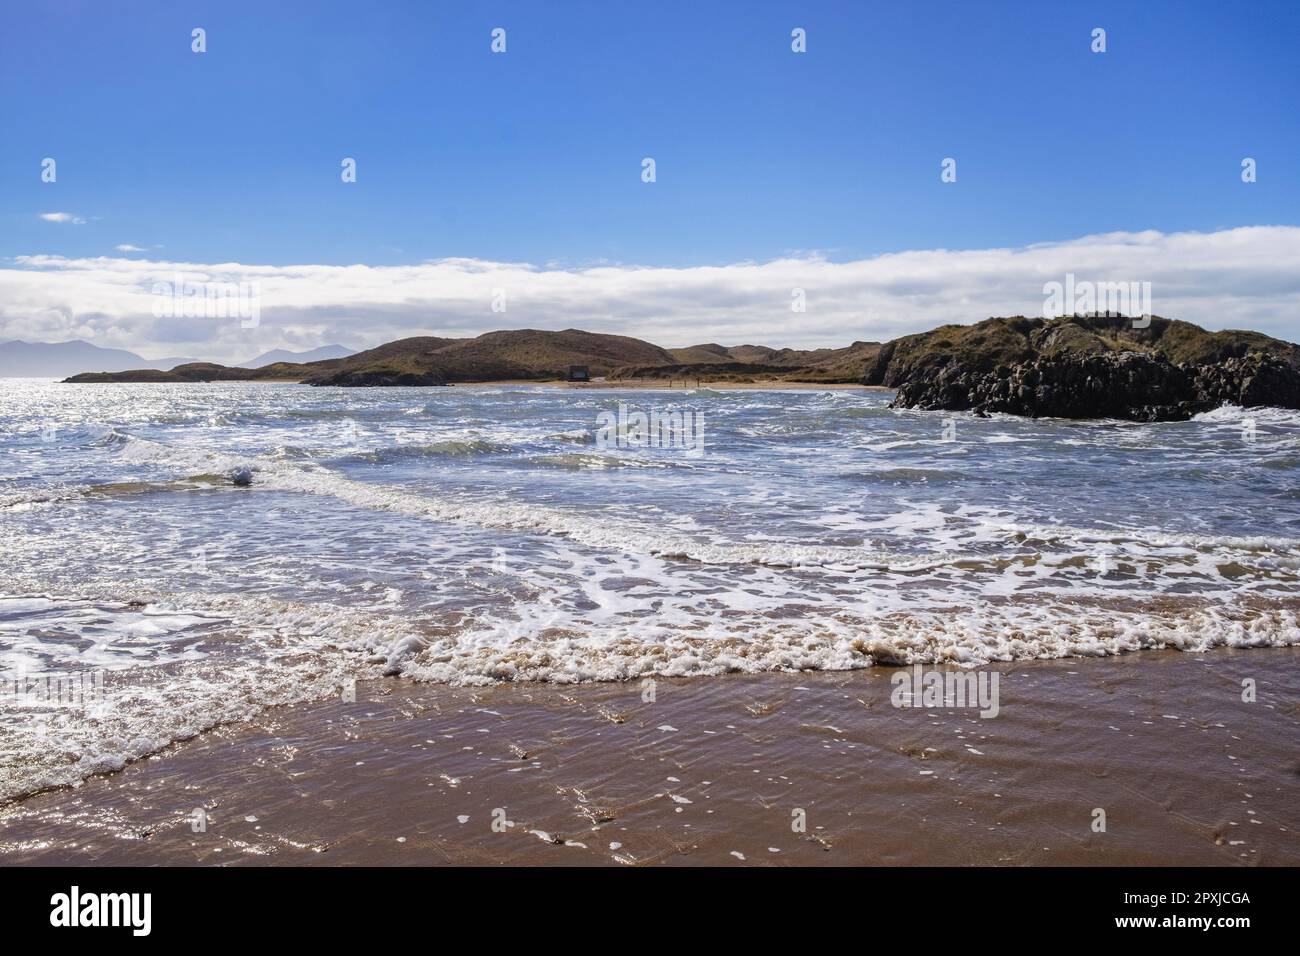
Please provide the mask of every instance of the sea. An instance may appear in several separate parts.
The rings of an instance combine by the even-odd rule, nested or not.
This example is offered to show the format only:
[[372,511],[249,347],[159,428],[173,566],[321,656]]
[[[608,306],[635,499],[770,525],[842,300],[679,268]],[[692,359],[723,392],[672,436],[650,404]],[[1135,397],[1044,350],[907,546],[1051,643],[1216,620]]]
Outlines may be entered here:
[[254,718],[268,708],[349,694],[364,679],[450,683],[716,680],[731,672],[839,670],[915,663],[963,667],[1122,654],[1292,645],[1300,641],[1300,412],[1225,407],[1185,422],[1064,421],[890,409],[891,393],[864,389],[754,389],[492,386],[350,389],[259,383],[77,385],[0,379],[0,802],[84,780],[226,723]]

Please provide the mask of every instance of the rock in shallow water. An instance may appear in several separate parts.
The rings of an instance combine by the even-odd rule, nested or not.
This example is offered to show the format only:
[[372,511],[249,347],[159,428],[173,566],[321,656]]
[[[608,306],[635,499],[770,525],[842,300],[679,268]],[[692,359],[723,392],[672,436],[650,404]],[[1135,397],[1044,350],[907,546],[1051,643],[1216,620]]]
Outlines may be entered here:
[[1114,314],[1091,314],[1050,319],[1022,317],[994,318],[969,326],[952,325],[886,342],[867,369],[862,383],[899,389],[894,407],[1010,414],[1038,417],[1088,418],[1109,417],[1142,421],[1180,420],[1225,404],[1300,408],[1300,346],[1251,331],[1208,332],[1190,323],[1150,316],[1145,324]]
[[951,362],[932,375],[907,381],[900,386],[893,407],[944,410],[972,410],[979,414],[996,412],[1033,417],[1089,418],[1105,417],[1139,421],[1184,420],[1222,405],[1300,407],[1300,372],[1278,357],[1257,353],[1208,365],[1173,364],[1162,356],[1132,351],[1046,356],[981,372],[960,361]]

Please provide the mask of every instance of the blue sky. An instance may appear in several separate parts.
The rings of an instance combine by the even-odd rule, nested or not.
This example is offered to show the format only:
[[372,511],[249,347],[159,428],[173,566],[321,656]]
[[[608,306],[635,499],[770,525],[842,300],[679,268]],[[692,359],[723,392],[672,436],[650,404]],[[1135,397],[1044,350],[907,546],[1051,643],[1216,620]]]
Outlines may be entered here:
[[[0,340],[82,340],[159,355],[239,361],[270,348],[367,347],[411,334],[474,335],[494,328],[577,328],[629,334],[670,346],[708,341],[813,347],[889,338],[946,323],[1042,311],[1045,281],[1151,282],[1154,312],[1216,328],[1250,328],[1300,340],[1300,2],[1158,2],[676,2],[241,2],[50,0],[6,5],[0,37]],[[159,282],[255,284],[259,322],[156,316]],[[40,181],[43,158],[57,160],[57,183]],[[356,159],[358,182],[340,181],[343,158]],[[1256,160],[1258,182],[1242,183],[1242,158]],[[806,29],[807,53],[791,52],[793,28]],[[193,28],[206,29],[207,52],[191,52]],[[495,27],[506,29],[507,53],[489,49]],[[655,158],[657,182],[641,181],[643,157]],[[941,182],[941,162],[957,160],[957,182]],[[1095,27],[1106,29],[1106,53],[1091,52]],[[806,312],[792,312],[794,289],[806,297]]]
[[[4,150],[0,152],[0,255],[101,256],[126,243],[178,261],[390,265],[452,256],[575,266],[604,261],[675,267],[760,260],[816,249],[838,262],[898,250],[1016,246],[1117,230],[1208,231],[1244,225],[1295,224],[1300,215],[1300,3],[768,3],[273,3],[87,2],[7,4],[0,44]],[[345,155],[358,159],[358,183],[341,184],[338,163]],[[796,25],[808,30],[808,53],[791,53],[789,32]],[[38,214],[58,210],[83,218],[84,224],[42,222]],[[508,53],[491,54],[489,31],[506,27]],[[940,160],[958,159],[957,183],[939,182]],[[190,29],[207,29],[208,53],[190,52]],[[1240,161],[1257,159],[1259,182],[1241,184]],[[58,161],[58,183],[40,183],[40,160]],[[1090,52],[1090,30],[1107,29],[1107,53]],[[644,155],[657,160],[657,183],[639,180]]]

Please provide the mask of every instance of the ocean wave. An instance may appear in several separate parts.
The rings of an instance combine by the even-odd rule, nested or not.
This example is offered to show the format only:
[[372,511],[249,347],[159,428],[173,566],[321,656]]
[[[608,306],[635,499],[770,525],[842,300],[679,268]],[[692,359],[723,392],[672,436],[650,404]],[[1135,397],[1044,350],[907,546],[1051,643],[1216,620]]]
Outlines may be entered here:
[[424,458],[451,458],[474,457],[507,453],[515,450],[511,445],[482,439],[448,440],[422,444],[413,443],[390,445],[368,450],[355,452],[347,456],[351,459],[376,463],[385,463]]
[[[494,498],[489,501],[460,492],[446,492],[434,497],[371,481],[357,481],[316,463],[239,455],[162,443],[114,432],[105,438],[123,459],[189,471],[171,482],[141,481],[49,489],[26,489],[0,497],[0,508],[21,504],[54,503],[97,494],[115,495],[183,488],[222,486],[233,471],[246,467],[254,476],[253,487],[333,497],[354,506],[420,516],[432,520],[563,537],[596,548],[716,564],[757,565],[782,568],[827,568],[833,570],[919,570],[952,560],[952,554],[890,552],[877,549],[783,541],[756,543],[702,540],[579,509],[568,509]],[[982,539],[1089,553],[1099,545],[1123,545],[1147,551],[1176,548],[1210,551],[1300,554],[1300,539],[1268,535],[1230,536],[1163,532],[1151,529],[1087,528],[990,521]],[[564,468],[659,467],[664,463],[632,456],[602,456],[576,452],[528,459],[544,466]],[[490,454],[503,445],[475,440],[424,445],[392,446],[374,453],[379,460],[425,455]],[[862,481],[917,483],[941,479],[948,469],[900,468],[857,474]],[[690,460],[672,460],[668,465],[690,467]]]
[[1300,410],[1295,410],[1269,406],[1263,407],[1245,407],[1230,405],[1224,405],[1215,409],[1193,416],[1192,421],[1206,423],[1241,424],[1248,420],[1254,421],[1258,426],[1269,425],[1300,429]]
[[898,467],[861,471],[845,472],[840,476],[867,483],[935,483],[957,481],[970,477],[955,471],[921,467]]
[[91,434],[90,443],[102,447],[119,448],[133,440],[129,434],[111,426],[95,426],[88,429]]
[[[790,620],[758,614],[716,614],[691,626],[671,613],[650,620],[613,609],[601,619],[542,601],[478,612],[463,625],[316,603],[301,604],[268,598],[190,593],[169,596],[138,595],[132,604],[99,605],[100,616],[139,612],[145,598],[157,614],[218,616],[236,656],[209,651],[203,658],[108,673],[101,704],[91,716],[68,710],[45,711],[44,722],[33,721],[31,708],[8,697],[0,699],[0,725],[8,740],[0,764],[0,803],[53,787],[74,786],[93,774],[108,772],[221,724],[249,720],[271,707],[335,697],[349,680],[391,677],[462,686],[518,681],[565,683],[632,680],[649,676],[694,677],[774,671],[841,670],[912,664],[980,665],[1055,658],[1107,656],[1159,649],[1199,653],[1221,647],[1282,647],[1300,644],[1297,601],[1287,606],[1214,606],[1198,599],[1108,602],[1041,600],[977,601],[958,607],[872,612],[866,607],[828,608]],[[72,600],[105,600],[111,585],[39,597],[63,609]]]
[[[374,664],[354,649],[355,635],[366,632],[397,641],[407,630],[406,623],[396,618],[319,604],[304,605],[253,597],[177,594],[147,606],[154,613],[209,616],[223,622],[237,639],[238,657],[219,654],[106,672],[101,691],[89,709],[41,706],[10,692],[0,696],[0,729],[7,743],[0,757],[0,804],[53,787],[75,786],[94,774],[117,770],[131,762],[220,725],[250,719],[270,707],[321,699],[338,693],[347,679],[377,675]],[[140,613],[148,596],[138,594],[132,603],[122,603],[119,586],[86,585],[74,593],[37,591],[22,600],[65,608],[79,601],[100,601],[96,608],[98,621]],[[73,669],[60,669],[62,677],[79,673]]]
[[580,444],[595,444],[595,431],[588,429],[573,429],[546,435],[544,440],[558,442]]
[[541,505],[441,494],[435,498],[376,483],[355,481],[322,469],[300,470],[265,474],[260,484],[277,490],[329,496],[359,507],[390,511],[471,526],[558,536],[598,549],[724,565],[751,565],[780,568],[826,568],[838,571],[876,569],[921,569],[952,558],[948,555],[903,554],[863,548],[815,545],[778,541],[750,543],[700,541],[606,515]]
[[664,469],[690,469],[695,467],[689,459],[684,459],[679,456],[660,458],[649,458],[626,453],[606,454],[572,452],[559,454],[533,455],[524,460],[528,465],[562,469],[594,469],[599,470],[625,468]]
[[[893,554],[851,547],[806,545],[794,542],[728,543],[701,541],[601,515],[597,521],[591,513],[497,499],[486,500],[449,492],[432,497],[377,483],[357,481],[317,464],[237,455],[125,436],[116,453],[125,460],[192,471],[171,482],[121,483],[138,485],[138,491],[181,489],[199,483],[210,486],[225,484],[225,477],[238,469],[248,469],[254,477],[252,487],[333,497],[358,507],[395,512],[478,527],[527,532],[563,537],[597,548],[717,564],[745,564],[792,568],[824,567],[839,570],[925,567],[942,558],[934,556]],[[88,485],[41,497],[41,501],[67,500],[97,493],[98,485]],[[44,493],[23,492],[29,502]],[[14,503],[0,499],[0,506]]]
[[37,506],[77,500],[85,496],[87,486],[65,484],[49,484],[0,493],[0,511],[12,509],[17,510],[24,510]]
[[528,465],[564,469],[590,469],[603,470],[613,468],[644,466],[652,466],[653,462],[643,462],[617,456],[581,453],[569,453],[565,454],[541,455],[528,458]]
[[646,676],[712,676],[733,672],[841,670],[922,663],[971,665],[1057,658],[1111,656],[1145,650],[1176,650],[1199,653],[1220,647],[1282,647],[1300,644],[1300,603],[1249,608],[1212,606],[1200,601],[1090,602],[1019,599],[1013,602],[978,601],[961,607],[873,614],[825,611],[794,622],[741,615],[736,621],[720,617],[694,629],[676,621],[602,619],[593,622],[544,604],[512,609],[511,617],[485,620],[453,634],[363,645],[385,658],[385,670],[414,680],[458,684],[483,684],[504,681],[585,682],[635,679]]
[[1144,550],[1169,549],[1186,549],[1200,551],[1228,551],[1252,553],[1267,553],[1300,554],[1300,539],[1280,536],[1253,535],[1249,536],[1213,535],[1162,532],[1151,529],[1143,530],[1114,528],[1110,529],[1092,529],[1069,526],[1042,526],[1008,523],[1001,525],[1001,532],[1020,543],[1028,542],[1042,544],[1057,543],[1069,545],[1078,550],[1087,551],[1093,544],[1138,545]]

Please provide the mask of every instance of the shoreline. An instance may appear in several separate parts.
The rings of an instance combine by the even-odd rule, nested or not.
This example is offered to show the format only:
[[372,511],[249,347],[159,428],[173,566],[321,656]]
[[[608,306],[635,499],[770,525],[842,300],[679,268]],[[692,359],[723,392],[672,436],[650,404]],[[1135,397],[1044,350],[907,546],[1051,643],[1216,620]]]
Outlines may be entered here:
[[[468,688],[378,678],[358,684],[355,703],[330,700],[269,710],[246,723],[221,727],[72,789],[46,791],[0,808],[0,862],[8,864],[176,864],[859,865],[1300,865],[1300,807],[1294,802],[1300,647],[1192,652],[1150,651],[1110,658],[1018,662],[997,666],[1002,692],[998,717],[984,719],[974,710],[891,707],[895,668],[660,679],[649,702],[642,683],[506,684]],[[1241,680],[1257,680],[1258,702],[1241,701]],[[192,814],[206,813],[206,831],[194,832]],[[1106,832],[1095,831],[1096,810],[1105,811]]]
[[[774,380],[747,382],[673,379],[670,385],[663,380],[570,382],[566,380],[532,380],[524,379],[463,382],[450,382],[443,385],[413,386],[363,386],[386,389],[397,387],[435,389],[446,387],[464,388],[485,387],[530,387],[588,389],[652,390],[661,391],[703,388],[715,390],[788,390],[859,391],[879,393],[894,393],[896,389],[883,386],[851,383],[826,383]],[[77,383],[55,378],[29,379],[12,377],[13,381],[51,382],[56,384],[91,385],[172,385],[237,384],[270,385],[303,384],[302,380],[291,378],[269,378],[226,381],[222,380],[171,382],[105,382]]]
[[560,380],[539,381],[519,380],[449,383],[449,387],[502,387],[535,386],[551,388],[640,390],[647,391],[690,391],[696,389],[725,390],[784,390],[855,391],[891,393],[897,390],[880,386],[870,386],[848,383],[820,383],[771,380],[751,382],[713,381],[704,380],[692,384],[683,380],[672,380],[683,384],[664,384],[662,380],[648,381],[625,381],[576,383]]

